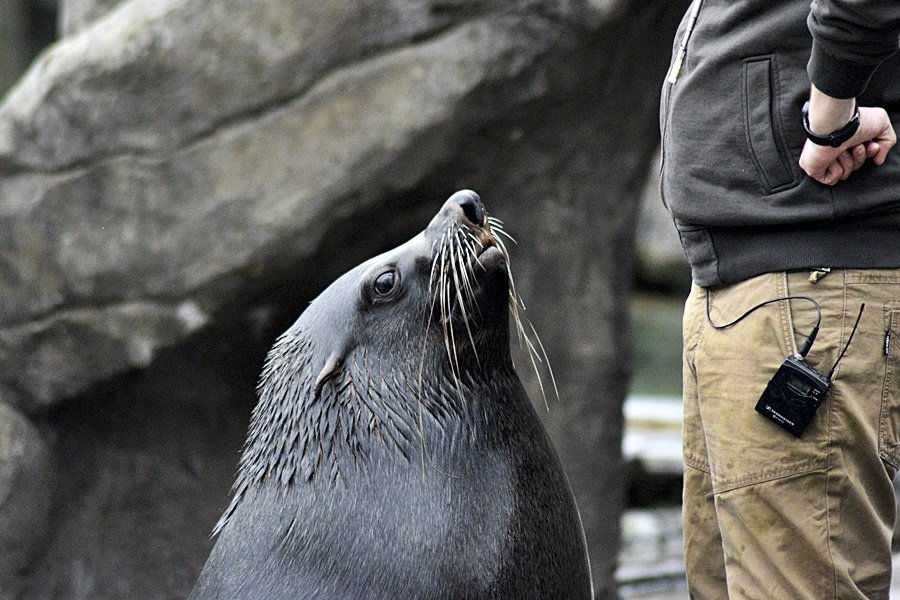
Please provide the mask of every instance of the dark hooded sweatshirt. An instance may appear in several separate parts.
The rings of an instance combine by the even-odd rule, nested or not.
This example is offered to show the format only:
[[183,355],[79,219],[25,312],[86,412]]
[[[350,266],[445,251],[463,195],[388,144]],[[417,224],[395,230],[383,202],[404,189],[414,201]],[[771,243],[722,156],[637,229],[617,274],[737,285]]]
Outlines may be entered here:
[[[663,87],[661,113],[662,149],[661,192],[673,217],[697,284],[704,286],[735,282],[764,272],[812,268],[900,268],[900,147],[894,147],[881,167],[870,162],[832,188],[807,177],[797,164],[805,139],[800,109],[809,96],[810,80],[823,92],[837,98],[857,98],[859,105],[885,107],[897,132],[900,126],[900,0],[723,0],[694,0],[701,3],[689,35],[681,69],[671,68]],[[689,28],[689,9],[676,35],[673,62]]]

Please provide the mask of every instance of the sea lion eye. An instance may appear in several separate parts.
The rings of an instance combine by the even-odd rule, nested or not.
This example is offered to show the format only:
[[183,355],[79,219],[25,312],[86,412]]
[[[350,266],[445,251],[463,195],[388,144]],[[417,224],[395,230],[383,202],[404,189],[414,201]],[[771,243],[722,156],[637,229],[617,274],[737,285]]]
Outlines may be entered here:
[[391,271],[386,271],[377,276],[374,282],[373,288],[377,296],[385,296],[391,293],[395,286],[397,281],[396,271],[390,270]]

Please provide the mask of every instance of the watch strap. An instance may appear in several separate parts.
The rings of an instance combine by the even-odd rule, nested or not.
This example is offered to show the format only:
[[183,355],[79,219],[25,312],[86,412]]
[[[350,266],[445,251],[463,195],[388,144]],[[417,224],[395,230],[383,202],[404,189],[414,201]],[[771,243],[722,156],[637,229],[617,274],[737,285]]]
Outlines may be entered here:
[[860,125],[859,106],[855,104],[853,115],[848,123],[841,128],[825,136],[821,136],[816,134],[811,131],[809,123],[809,103],[807,100],[802,107],[802,122],[807,138],[816,145],[838,148],[856,133]]

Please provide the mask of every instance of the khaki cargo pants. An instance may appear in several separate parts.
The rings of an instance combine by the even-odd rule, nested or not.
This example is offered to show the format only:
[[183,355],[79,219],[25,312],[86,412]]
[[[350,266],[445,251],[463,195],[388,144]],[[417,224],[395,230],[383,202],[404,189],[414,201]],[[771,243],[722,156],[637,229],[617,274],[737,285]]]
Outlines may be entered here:
[[688,586],[692,599],[758,599],[763,600],[888,599],[891,569],[890,545],[895,514],[892,478],[900,463],[900,270],[833,270],[813,284],[809,272],[774,273],[710,290],[711,316],[716,324],[729,322],[757,303],[784,295],[810,295],[821,304],[823,315],[821,331],[806,360],[824,374],[831,368],[847,340],[862,302],[867,303],[860,325],[834,377],[830,392],[800,440],[754,412],[755,403],[784,359],[803,342],[817,320],[814,305],[804,301],[779,302],[759,310],[729,330],[714,330],[706,321],[705,289],[694,286],[686,304],[684,319],[684,448],[685,472],[683,513]]

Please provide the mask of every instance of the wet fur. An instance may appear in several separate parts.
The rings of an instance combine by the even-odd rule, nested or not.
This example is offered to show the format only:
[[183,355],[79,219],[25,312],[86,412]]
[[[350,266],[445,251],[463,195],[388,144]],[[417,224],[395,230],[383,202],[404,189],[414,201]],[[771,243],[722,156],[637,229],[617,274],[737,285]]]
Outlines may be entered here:
[[[382,599],[387,598],[590,598],[589,568],[577,511],[562,468],[514,370],[509,352],[508,300],[510,291],[507,257],[481,266],[476,257],[483,248],[449,201],[422,236],[351,271],[325,291],[274,345],[265,367],[232,502],[216,528],[218,539],[191,599],[228,598]],[[396,266],[403,289],[391,301],[375,302],[363,283],[390,264]]]

